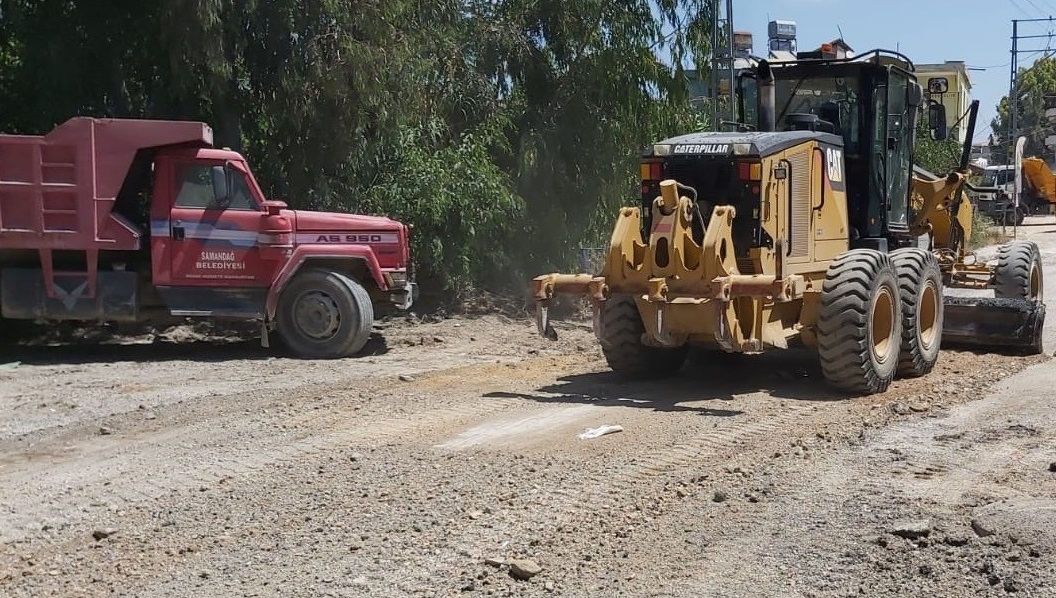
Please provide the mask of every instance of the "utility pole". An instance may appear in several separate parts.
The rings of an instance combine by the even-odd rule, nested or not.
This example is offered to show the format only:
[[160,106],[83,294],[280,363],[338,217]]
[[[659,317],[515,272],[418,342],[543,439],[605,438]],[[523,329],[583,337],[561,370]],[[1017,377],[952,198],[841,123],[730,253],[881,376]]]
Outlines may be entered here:
[[1006,163],[1009,163],[1012,158],[1017,138],[1021,135],[1018,129],[1019,94],[1019,55],[1026,54],[1046,53],[1045,59],[1053,55],[1050,47],[1042,49],[1021,49],[1019,44],[1021,40],[1045,38],[1051,40],[1053,34],[1043,35],[1020,35],[1020,23],[1026,24],[1043,22],[1051,24],[1056,18],[1051,16],[1047,18],[1031,19],[1012,19],[1012,26],[1009,95],[1009,119],[1005,145],[1007,146]]
[[1017,82],[1018,59],[1018,20],[1012,19],[1012,26],[1010,76],[1009,103],[1010,116],[1008,132],[1006,139],[1009,147],[1009,153],[1006,154],[1006,163],[1011,155],[1012,144],[1015,143],[1016,122],[1018,107],[1018,99],[1016,95],[1018,80]]
[[[712,21],[712,55],[710,79],[711,83],[711,125],[713,130],[721,130],[720,123],[724,120],[734,121],[733,106],[733,98],[735,79],[734,67],[733,16],[733,0],[711,0],[714,13]],[[726,110],[720,110],[720,77],[727,85],[727,103]]]

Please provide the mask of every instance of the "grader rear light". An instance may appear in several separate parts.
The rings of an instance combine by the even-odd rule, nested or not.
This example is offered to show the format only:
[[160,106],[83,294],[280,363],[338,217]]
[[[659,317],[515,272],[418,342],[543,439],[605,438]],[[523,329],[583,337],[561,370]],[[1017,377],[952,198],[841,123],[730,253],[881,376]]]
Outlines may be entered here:
[[738,178],[743,181],[761,181],[761,164],[757,162],[738,162]]
[[663,177],[663,163],[658,161],[640,162],[641,193],[644,196],[656,195],[657,189],[656,185]]
[[663,172],[662,163],[660,162],[642,162],[640,165],[640,175],[642,181],[656,181],[661,180]]

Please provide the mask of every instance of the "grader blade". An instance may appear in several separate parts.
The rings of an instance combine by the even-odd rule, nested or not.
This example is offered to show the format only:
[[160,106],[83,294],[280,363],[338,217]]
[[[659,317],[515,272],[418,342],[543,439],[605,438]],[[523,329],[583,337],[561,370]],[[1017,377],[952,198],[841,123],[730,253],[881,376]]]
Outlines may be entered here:
[[990,347],[1016,348],[1031,354],[1042,353],[1042,334],[1045,316],[1045,304],[1040,302],[1022,299],[955,297],[946,296],[944,300],[943,346]]

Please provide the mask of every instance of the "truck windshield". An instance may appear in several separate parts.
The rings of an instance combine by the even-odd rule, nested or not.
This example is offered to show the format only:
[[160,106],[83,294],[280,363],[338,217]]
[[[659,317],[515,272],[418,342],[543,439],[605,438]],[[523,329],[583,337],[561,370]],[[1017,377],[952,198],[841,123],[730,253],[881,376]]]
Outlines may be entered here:
[[775,80],[776,104],[778,111],[776,123],[779,130],[786,128],[786,119],[789,114],[804,113],[815,114],[822,120],[832,123],[837,134],[843,137],[846,151],[851,154],[858,153],[860,140],[859,109],[860,96],[858,79],[855,77],[835,76],[781,79]]
[[1009,169],[988,169],[984,171],[982,186],[988,187],[1003,186],[1009,182],[1011,170]]

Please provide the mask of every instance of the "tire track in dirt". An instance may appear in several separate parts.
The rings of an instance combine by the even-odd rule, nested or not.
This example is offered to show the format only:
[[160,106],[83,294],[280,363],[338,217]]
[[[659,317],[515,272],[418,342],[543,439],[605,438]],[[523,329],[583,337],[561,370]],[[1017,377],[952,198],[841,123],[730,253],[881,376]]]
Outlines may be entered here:
[[[723,511],[723,529],[733,532],[712,538],[714,544],[698,557],[707,563],[693,579],[678,582],[671,595],[693,595],[740,596],[747,588],[760,589],[756,576],[761,569],[787,573],[784,586],[766,585],[767,592],[791,596],[810,595],[825,588],[796,586],[796,560],[819,561],[820,555],[810,553],[823,545],[825,554],[841,557],[810,573],[814,581],[827,578],[833,591],[859,572],[883,578],[887,571],[862,557],[864,544],[876,547],[872,537],[889,538],[892,543],[902,541],[889,534],[890,527],[904,520],[947,520],[933,540],[940,543],[944,534],[973,536],[964,513],[976,504],[1028,499],[1052,477],[1044,470],[1056,447],[1056,429],[1051,415],[1037,411],[1038,397],[1018,394],[1001,382],[988,391],[985,399],[958,405],[941,417],[916,418],[874,431],[864,443],[833,453],[803,472],[791,472],[782,483],[788,489],[763,505],[742,504]],[[1044,377],[1045,362],[1021,375],[1025,377]],[[985,576],[974,580],[959,579],[959,583],[986,585]],[[743,567],[746,559],[758,564],[750,572]],[[780,537],[770,537],[767,531],[780,529]],[[904,574],[896,570],[890,577],[900,580]],[[943,586],[941,577],[929,581]],[[718,586],[728,593],[713,593]]]
[[[338,402],[278,417],[262,432],[247,430],[242,411],[154,431],[132,431],[126,435],[91,437],[59,456],[13,455],[1,460],[0,479],[6,488],[0,508],[12,515],[0,518],[0,542],[11,542],[39,530],[41,525],[62,525],[91,514],[77,510],[73,494],[63,495],[63,488],[77,489],[77,495],[99,496],[108,508],[122,509],[147,499],[152,500],[178,489],[213,486],[225,478],[247,479],[259,472],[337,448],[378,445],[414,438],[429,427],[448,428],[523,404],[524,400],[513,398],[490,398],[486,400],[465,400],[467,380],[488,379],[486,374],[496,370],[508,376],[512,369],[505,365],[485,364],[452,368],[409,382],[394,382],[374,387],[371,393],[381,401],[393,394],[411,395],[449,387],[452,380],[464,381],[457,394],[429,397],[428,408],[415,409],[413,404],[400,415],[375,417]],[[291,405],[309,404],[312,398],[355,391],[355,380],[342,380],[322,386],[307,385],[293,391],[281,390],[263,395],[252,391],[224,397],[223,402],[236,406],[244,396],[257,402],[281,399]],[[567,366],[586,360],[583,356],[539,358],[531,361],[562,361]],[[517,368],[539,375],[530,362]],[[385,407],[373,407],[384,413]]]

